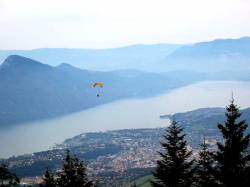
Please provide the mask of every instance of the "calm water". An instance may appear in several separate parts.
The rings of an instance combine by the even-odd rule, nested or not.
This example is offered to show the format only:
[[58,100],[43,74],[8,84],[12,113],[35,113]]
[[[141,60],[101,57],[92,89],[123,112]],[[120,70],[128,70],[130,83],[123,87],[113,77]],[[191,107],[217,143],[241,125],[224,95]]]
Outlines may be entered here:
[[214,81],[212,82],[203,82],[180,88],[155,97],[143,99],[129,99],[115,102],[56,119],[46,121],[27,124],[9,129],[0,129],[0,157],[5,157],[48,149],[56,143],[59,143],[66,139],[84,132],[112,130],[116,129],[133,128],[147,128],[168,126],[169,121],[160,119],[159,116],[163,114],[170,114],[178,112],[183,112],[203,107],[223,107],[228,104],[232,92],[234,92],[236,102],[243,108],[250,107],[250,82],[224,82]]

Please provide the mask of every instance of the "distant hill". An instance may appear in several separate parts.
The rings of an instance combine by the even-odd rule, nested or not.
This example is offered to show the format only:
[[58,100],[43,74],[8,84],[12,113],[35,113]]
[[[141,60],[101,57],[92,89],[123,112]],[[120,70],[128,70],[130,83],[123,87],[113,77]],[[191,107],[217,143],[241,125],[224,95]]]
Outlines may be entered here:
[[136,69],[144,71],[163,72],[167,72],[177,70],[205,72],[243,71],[250,70],[250,36],[237,39],[219,39],[212,41],[196,43],[188,45],[165,44],[143,45],[134,45],[123,47],[107,49],[83,49],[61,48],[45,48],[30,50],[0,50],[0,62],[1,62],[10,55],[21,55],[54,66],[64,63],[70,64],[81,69],[88,69],[102,71],[111,71],[119,69]]
[[180,48],[176,50],[168,56],[174,58],[185,58],[198,57],[196,58],[202,57],[206,57],[210,58],[213,57],[219,57],[229,55],[233,56],[234,55],[241,55],[246,57],[250,57],[250,37],[242,37],[244,38],[234,39],[218,39],[213,41],[196,43],[192,45],[187,45]]
[[156,62],[160,61],[167,55],[171,53],[182,45],[170,44],[156,44],[154,45],[133,45],[124,47],[107,49],[84,49],[52,48],[48,48],[29,50],[0,50],[0,62],[1,62],[10,55],[19,55],[34,59],[35,60],[40,61],[53,66],[58,65],[62,63],[66,63],[83,69],[102,70],[109,71],[119,69],[131,69],[150,70],[157,65]]
[[176,69],[193,70],[207,72],[222,71],[245,70],[250,68],[250,37],[245,37],[237,39],[220,39],[208,42],[196,43],[192,45],[186,45],[176,49],[173,53],[166,55],[166,58],[162,62],[161,66],[165,65],[164,67],[170,70]]
[[[119,99],[131,97],[144,97],[162,93],[167,90],[186,85],[204,79],[203,75],[190,72],[185,73],[186,78],[183,80],[183,74],[176,72],[162,74],[158,73],[151,73],[134,70],[124,70],[108,72],[88,71],[77,68],[65,63],[55,67],[44,64],[28,58],[16,55],[12,55],[7,58],[0,67],[0,126],[3,126],[31,121],[51,118],[64,115],[82,110]],[[100,90],[101,96],[97,98],[98,91],[92,88],[92,83],[99,81],[106,83],[104,88]]]
[[[171,116],[180,124],[180,125],[184,127],[185,131],[187,134],[191,139],[202,140],[204,136],[207,137],[215,137],[220,135],[219,131],[217,127],[218,123],[223,123],[225,120],[225,109],[223,108],[201,108],[203,109],[198,109],[193,111],[182,113],[177,113]],[[242,119],[246,120],[250,125],[250,108],[246,108],[246,109],[241,110],[242,114],[241,119]],[[250,127],[248,127],[247,132],[250,133]]]

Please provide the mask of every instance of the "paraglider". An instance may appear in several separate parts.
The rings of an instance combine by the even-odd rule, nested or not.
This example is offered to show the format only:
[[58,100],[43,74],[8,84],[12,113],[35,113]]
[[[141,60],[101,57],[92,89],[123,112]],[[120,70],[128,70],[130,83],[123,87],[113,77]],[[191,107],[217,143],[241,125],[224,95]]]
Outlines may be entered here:
[[95,82],[93,85],[94,89],[97,85],[98,86],[102,88],[104,87],[104,84],[101,82]]
[[[97,87],[102,88],[104,87],[104,83],[100,82],[94,82],[96,83],[92,84],[92,87],[95,88]],[[100,94],[98,92],[97,97],[100,97]]]

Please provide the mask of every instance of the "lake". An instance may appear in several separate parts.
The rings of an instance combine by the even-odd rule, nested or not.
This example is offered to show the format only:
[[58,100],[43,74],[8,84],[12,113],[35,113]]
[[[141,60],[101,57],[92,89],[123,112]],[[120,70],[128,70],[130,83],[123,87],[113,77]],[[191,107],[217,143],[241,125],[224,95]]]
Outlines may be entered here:
[[178,112],[185,112],[199,108],[210,107],[225,107],[229,102],[232,92],[234,93],[235,101],[242,108],[250,107],[250,82],[213,81],[208,82],[201,82],[167,92],[158,96],[140,99],[130,99],[122,100],[103,105],[76,113],[63,117],[46,121],[23,124],[17,127],[0,130],[0,157],[4,158],[5,157],[44,150],[51,148],[56,143],[60,143],[66,139],[84,132],[102,131],[118,129],[141,128],[165,127],[169,124],[168,120],[159,119],[159,116],[165,114],[172,114]]

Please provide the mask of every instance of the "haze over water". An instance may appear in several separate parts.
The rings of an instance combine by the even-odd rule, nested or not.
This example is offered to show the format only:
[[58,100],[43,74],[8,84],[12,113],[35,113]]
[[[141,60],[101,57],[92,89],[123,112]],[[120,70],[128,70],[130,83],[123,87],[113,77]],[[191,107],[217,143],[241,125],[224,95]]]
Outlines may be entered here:
[[225,107],[229,102],[232,92],[234,93],[236,103],[243,108],[250,107],[250,101],[249,97],[250,93],[250,82],[211,81],[209,82],[203,82],[173,90],[161,95],[149,98],[137,99],[128,99],[114,102],[63,117],[51,120],[20,125],[21,126],[5,129],[0,129],[0,148],[1,150],[0,157],[5,157],[38,151],[45,150],[52,146],[56,143],[60,143],[66,139],[84,132],[92,132],[119,129],[144,128],[165,127],[169,124],[168,120],[159,119],[159,116],[165,114],[171,114],[179,112],[185,112],[199,108],[210,107]]

